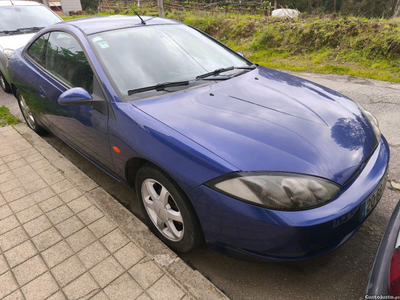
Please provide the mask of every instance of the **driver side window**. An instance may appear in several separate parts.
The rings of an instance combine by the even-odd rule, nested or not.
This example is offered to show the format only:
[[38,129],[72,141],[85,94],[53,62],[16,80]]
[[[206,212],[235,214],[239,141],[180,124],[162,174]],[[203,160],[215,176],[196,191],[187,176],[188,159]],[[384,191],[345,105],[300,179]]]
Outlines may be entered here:
[[94,74],[82,48],[76,39],[70,34],[63,32],[51,32],[47,45],[45,68],[48,71],[63,82],[72,87],[81,87],[88,91],[91,95],[93,92],[93,86]]
[[50,34],[46,33],[34,41],[28,49],[27,52],[30,58],[43,67],[45,66],[45,48],[49,35]]

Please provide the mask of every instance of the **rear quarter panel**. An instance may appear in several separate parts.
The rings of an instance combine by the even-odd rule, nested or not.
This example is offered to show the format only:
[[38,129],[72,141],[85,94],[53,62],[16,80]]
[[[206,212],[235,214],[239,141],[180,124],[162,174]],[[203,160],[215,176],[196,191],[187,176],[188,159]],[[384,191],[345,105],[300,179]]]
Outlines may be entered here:
[[10,76],[11,81],[10,83],[15,86],[24,97],[32,112],[39,120],[39,122],[43,124],[42,115],[42,104],[41,98],[37,89],[37,80],[39,75],[38,68],[31,62],[23,56],[22,51],[22,47],[13,53],[9,58],[8,69]]

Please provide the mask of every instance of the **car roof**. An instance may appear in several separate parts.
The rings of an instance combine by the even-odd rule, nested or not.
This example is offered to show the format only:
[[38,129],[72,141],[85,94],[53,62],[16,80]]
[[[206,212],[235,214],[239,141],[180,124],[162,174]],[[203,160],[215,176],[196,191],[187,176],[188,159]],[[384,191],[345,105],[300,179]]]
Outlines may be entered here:
[[16,1],[4,0],[0,0],[0,6],[38,6],[43,5],[39,3],[34,1]]
[[155,25],[176,24],[181,24],[183,23],[174,20],[161,18],[157,17],[147,16],[141,16],[146,23],[146,25],[141,24],[140,18],[136,16],[113,15],[111,16],[89,17],[83,18],[79,18],[66,21],[61,24],[65,25],[70,25],[78,28],[87,35],[88,35],[100,32],[124,28]]

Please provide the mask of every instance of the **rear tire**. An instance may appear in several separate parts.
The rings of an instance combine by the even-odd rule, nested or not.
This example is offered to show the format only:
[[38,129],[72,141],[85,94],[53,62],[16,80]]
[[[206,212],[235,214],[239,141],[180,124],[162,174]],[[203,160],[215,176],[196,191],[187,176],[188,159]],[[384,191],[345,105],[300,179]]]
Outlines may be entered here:
[[199,220],[190,201],[186,195],[174,181],[163,171],[151,164],[146,164],[137,172],[135,184],[137,195],[149,228],[168,246],[172,249],[178,252],[188,252],[197,248],[203,241],[203,235]]
[[15,94],[16,98],[17,98],[18,104],[25,121],[28,126],[29,127],[38,134],[41,135],[47,132],[46,131],[46,130],[37,123],[37,121],[31,112],[30,109],[21,93],[17,90]]
[[0,71],[0,85],[4,92],[9,93],[11,92],[11,88],[9,84],[6,80],[3,74]]

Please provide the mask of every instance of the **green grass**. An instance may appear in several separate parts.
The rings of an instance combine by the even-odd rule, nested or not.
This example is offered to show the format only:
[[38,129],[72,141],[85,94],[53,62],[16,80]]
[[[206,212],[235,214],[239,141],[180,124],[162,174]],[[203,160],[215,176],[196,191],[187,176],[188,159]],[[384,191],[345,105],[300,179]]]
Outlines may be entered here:
[[[217,14],[210,14],[203,12],[168,12],[165,17],[182,21],[207,33],[226,44],[233,49],[241,52],[252,61],[261,65],[268,67],[296,71],[308,71],[322,73],[344,74],[394,82],[400,82],[400,20],[371,19],[350,17],[330,18],[301,18],[294,20],[285,20],[253,15]],[[155,12],[139,10],[139,14],[150,15],[155,15]],[[122,11],[118,14],[132,14],[132,11]],[[101,15],[115,14],[118,12],[108,12]],[[79,16],[64,18],[71,19]]]
[[19,119],[10,114],[9,109],[3,105],[3,106],[0,107],[0,127],[3,127],[7,125],[14,125],[18,123],[19,121]]

